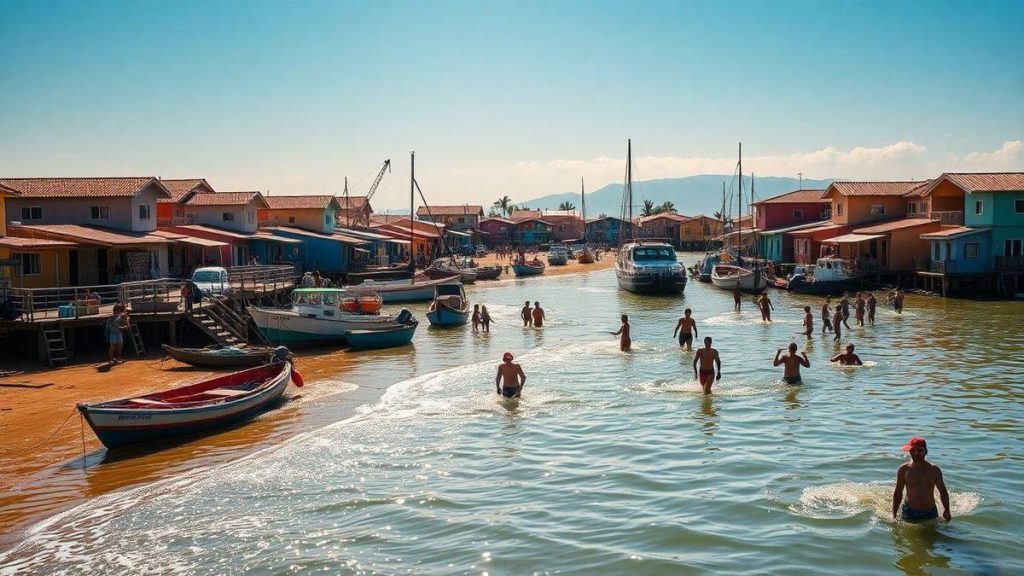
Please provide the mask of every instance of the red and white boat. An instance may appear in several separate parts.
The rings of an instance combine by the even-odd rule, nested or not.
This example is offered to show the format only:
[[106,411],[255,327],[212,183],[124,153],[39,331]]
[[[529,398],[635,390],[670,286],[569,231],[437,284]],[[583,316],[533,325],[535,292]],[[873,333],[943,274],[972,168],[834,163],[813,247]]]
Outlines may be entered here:
[[235,423],[252,417],[279,399],[292,379],[301,387],[302,379],[287,360],[229,374],[194,384],[159,392],[94,404],[81,403],[77,406],[101,442],[108,448],[202,431]]

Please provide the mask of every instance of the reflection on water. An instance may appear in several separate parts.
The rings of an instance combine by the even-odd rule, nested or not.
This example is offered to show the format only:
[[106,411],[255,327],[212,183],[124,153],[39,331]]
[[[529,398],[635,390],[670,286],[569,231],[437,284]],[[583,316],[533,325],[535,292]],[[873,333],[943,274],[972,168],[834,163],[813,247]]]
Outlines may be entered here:
[[[296,416],[268,418],[226,434],[239,434],[236,446],[196,442],[169,448],[174,458],[119,460],[89,467],[92,476],[139,478],[148,467],[169,467],[162,482],[97,498],[30,532],[21,544],[0,557],[0,571],[134,573],[147,569],[202,574],[237,571],[237,565],[259,573],[322,571],[357,573],[524,573],[543,570],[579,573],[798,573],[826,569],[831,573],[1024,572],[1018,549],[1024,523],[1018,488],[1024,481],[1020,399],[1024,361],[1019,356],[1024,307],[1018,304],[947,301],[909,296],[904,316],[880,312],[876,327],[853,329],[838,344],[816,332],[810,342],[797,335],[803,305],[820,306],[818,299],[776,292],[772,324],[762,323],[752,305],[735,314],[730,295],[693,281],[683,298],[646,298],[615,291],[611,270],[584,277],[519,281],[468,289],[472,303],[485,303],[495,319],[491,335],[474,335],[468,330],[419,332],[413,349],[351,354],[345,380],[384,394],[356,413],[339,408],[342,396],[329,393],[284,407]],[[952,496],[954,523],[911,526],[890,520],[892,482],[905,440],[916,433],[929,437],[930,458],[942,467]],[[670,335],[683,307],[692,307],[701,337],[711,335],[722,356],[723,378],[706,397],[693,379],[690,355]],[[495,367],[508,349],[529,375],[521,402],[498,401],[493,392]],[[792,340],[805,348],[811,361],[801,386],[786,386],[771,358]],[[542,301],[550,319],[543,330],[523,330],[516,316],[525,299]],[[870,366],[839,369],[828,359],[850,340]],[[621,314],[630,314],[635,352],[624,355],[611,335]],[[245,432],[271,448],[236,459]],[[322,364],[324,379],[308,389],[341,387]]]

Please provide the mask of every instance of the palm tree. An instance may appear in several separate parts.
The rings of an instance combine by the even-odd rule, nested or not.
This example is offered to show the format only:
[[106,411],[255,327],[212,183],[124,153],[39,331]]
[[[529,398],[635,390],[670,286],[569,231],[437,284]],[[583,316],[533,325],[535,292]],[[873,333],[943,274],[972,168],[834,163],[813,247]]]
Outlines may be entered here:
[[576,209],[572,202],[564,201],[559,205],[558,210],[563,211],[572,211]]
[[653,200],[643,200],[643,208],[641,212],[641,217],[647,217],[652,216],[655,212],[655,206]]
[[507,194],[494,202],[493,206],[499,209],[500,213],[506,215],[511,216],[511,211],[512,203],[511,199]]
[[656,208],[656,213],[677,213],[677,210],[673,202],[669,201],[665,201]]

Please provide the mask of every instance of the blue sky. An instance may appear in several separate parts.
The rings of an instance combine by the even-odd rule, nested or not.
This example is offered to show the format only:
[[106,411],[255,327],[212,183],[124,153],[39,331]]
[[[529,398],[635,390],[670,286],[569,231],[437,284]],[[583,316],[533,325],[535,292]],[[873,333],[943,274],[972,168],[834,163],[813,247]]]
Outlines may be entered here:
[[521,200],[576,189],[582,176],[591,190],[622,178],[626,138],[633,138],[635,159],[642,179],[731,171],[738,141],[744,141],[745,167],[764,175],[861,178],[921,178],[946,170],[1024,169],[1024,65],[1024,2],[717,1],[711,2],[241,2],[37,2],[0,0],[0,174],[7,176],[136,175],[206,178],[220,190],[257,189],[290,194],[339,192],[347,174],[356,193],[364,192],[384,157],[394,159],[395,171],[384,179],[375,208],[402,207],[408,186],[408,151],[417,150],[417,178],[432,203],[489,202],[504,193]]

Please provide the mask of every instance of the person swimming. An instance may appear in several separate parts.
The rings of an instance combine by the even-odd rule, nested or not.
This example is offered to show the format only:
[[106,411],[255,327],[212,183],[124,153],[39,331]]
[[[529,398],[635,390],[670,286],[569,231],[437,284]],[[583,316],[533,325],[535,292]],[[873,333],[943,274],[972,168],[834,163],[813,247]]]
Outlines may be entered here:
[[514,358],[510,352],[505,352],[503,356],[503,363],[498,366],[495,382],[497,393],[506,398],[520,398],[522,389],[526,380],[526,376],[520,365],[512,362]]
[[773,364],[775,366],[784,365],[784,374],[783,379],[787,384],[796,385],[802,383],[800,369],[801,366],[810,368],[810,364],[806,352],[801,352],[798,356],[797,351],[798,347],[796,343],[791,343],[788,347],[788,354],[781,356],[783,349],[778,349]]
[[845,353],[841,353],[836,355],[831,358],[830,362],[839,362],[840,365],[863,365],[863,363],[857,354],[853,353],[855,348],[853,344],[848,344],[845,349]]

